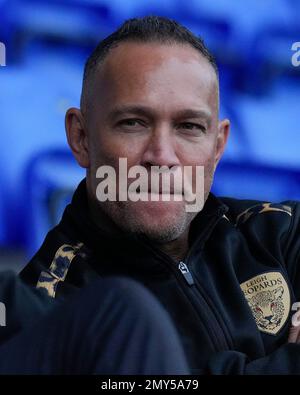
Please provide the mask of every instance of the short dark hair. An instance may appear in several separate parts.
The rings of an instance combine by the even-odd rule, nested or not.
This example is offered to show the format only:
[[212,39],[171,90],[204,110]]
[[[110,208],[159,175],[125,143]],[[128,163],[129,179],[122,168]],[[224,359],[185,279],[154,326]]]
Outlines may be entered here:
[[120,28],[104,39],[98,44],[87,60],[84,68],[83,83],[81,101],[81,108],[83,106],[89,83],[99,64],[102,63],[112,48],[116,47],[119,43],[127,41],[146,43],[157,42],[163,44],[188,44],[197,50],[212,66],[218,77],[218,68],[214,57],[207,48],[203,40],[195,35],[185,27],[174,20],[168,18],[156,16],[148,16],[141,18],[133,18],[126,21],[122,24]]

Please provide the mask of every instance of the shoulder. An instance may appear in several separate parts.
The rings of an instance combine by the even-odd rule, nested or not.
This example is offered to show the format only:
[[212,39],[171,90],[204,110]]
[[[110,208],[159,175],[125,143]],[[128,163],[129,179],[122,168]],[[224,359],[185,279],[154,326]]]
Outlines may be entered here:
[[[86,259],[87,249],[83,243],[68,236],[63,232],[61,226],[58,225],[48,233],[41,247],[25,267],[19,274],[20,278],[26,283],[39,289],[45,289],[49,297],[54,297],[62,292],[56,292],[64,285],[63,289],[67,288],[65,285],[65,281],[70,272],[77,274],[78,270],[82,270],[82,263]],[[65,293],[72,293],[74,287],[72,286],[70,291],[67,289]]]
[[291,223],[296,219],[297,221],[300,216],[300,202],[294,201],[272,202],[266,201],[250,200],[238,199],[226,197],[221,197],[220,200],[228,207],[228,211],[226,214],[229,220],[237,226],[240,226],[246,223],[258,220],[271,221],[277,220],[283,223]]

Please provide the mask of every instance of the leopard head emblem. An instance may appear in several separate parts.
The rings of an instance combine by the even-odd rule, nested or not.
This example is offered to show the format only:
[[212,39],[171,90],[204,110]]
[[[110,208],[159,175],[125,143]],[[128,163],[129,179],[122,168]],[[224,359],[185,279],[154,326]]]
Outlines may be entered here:
[[269,291],[262,291],[258,293],[254,296],[248,299],[249,305],[252,310],[254,317],[259,328],[268,331],[276,329],[280,324],[284,315],[284,305],[283,301],[284,289],[281,285],[279,287],[273,290]]

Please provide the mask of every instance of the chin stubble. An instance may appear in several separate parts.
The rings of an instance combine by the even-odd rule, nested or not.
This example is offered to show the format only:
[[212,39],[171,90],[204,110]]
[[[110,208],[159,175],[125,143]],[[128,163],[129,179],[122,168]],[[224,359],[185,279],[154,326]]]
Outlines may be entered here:
[[158,224],[154,227],[148,226],[141,222],[128,208],[126,202],[118,202],[118,206],[112,202],[107,202],[101,206],[106,213],[114,222],[115,224],[125,232],[135,235],[143,235],[155,242],[160,243],[164,243],[172,241],[180,237],[185,231],[194,217],[196,216],[196,213],[187,213],[183,211],[178,215],[170,220],[168,224]]

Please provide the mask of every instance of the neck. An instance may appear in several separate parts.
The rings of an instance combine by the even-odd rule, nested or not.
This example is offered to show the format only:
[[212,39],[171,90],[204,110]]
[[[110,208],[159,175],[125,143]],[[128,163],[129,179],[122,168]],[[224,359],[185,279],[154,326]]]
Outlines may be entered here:
[[179,238],[170,242],[162,244],[158,244],[157,247],[163,252],[169,256],[174,260],[177,262],[184,261],[186,256],[188,252],[189,245],[188,240],[188,230],[187,230],[184,235],[183,235]]

